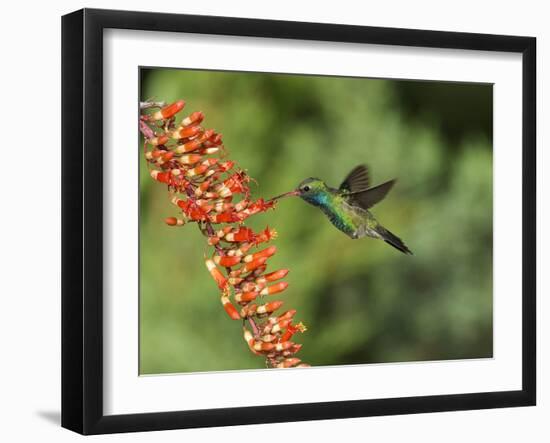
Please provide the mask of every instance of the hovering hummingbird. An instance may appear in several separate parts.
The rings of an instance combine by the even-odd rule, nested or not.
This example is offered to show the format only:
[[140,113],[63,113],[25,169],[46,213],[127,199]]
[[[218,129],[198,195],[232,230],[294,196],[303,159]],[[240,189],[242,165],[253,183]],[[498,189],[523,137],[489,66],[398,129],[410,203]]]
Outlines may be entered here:
[[302,181],[296,189],[271,199],[275,200],[289,196],[298,196],[310,204],[319,207],[329,219],[334,226],[353,239],[362,238],[366,236],[381,239],[405,254],[413,254],[402,240],[382,226],[375,218],[369,210],[373,206],[383,200],[394,184],[396,180],[391,180],[373,187],[369,187],[370,183],[368,169],[365,165],[359,165],[350,172],[338,189],[327,186],[320,178],[308,178]]

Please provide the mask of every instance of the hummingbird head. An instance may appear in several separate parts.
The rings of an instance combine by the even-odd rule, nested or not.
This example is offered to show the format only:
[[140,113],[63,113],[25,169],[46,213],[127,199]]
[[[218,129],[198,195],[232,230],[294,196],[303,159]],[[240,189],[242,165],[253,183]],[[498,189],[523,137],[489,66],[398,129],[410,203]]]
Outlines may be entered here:
[[309,203],[318,206],[322,205],[326,203],[327,187],[323,181],[317,178],[310,177],[302,181],[295,190],[285,193],[273,198],[272,200],[277,200],[284,197],[293,196],[298,196]]
[[320,179],[311,177],[302,181],[298,186],[294,192],[298,196],[307,202],[314,205],[318,206],[322,205],[326,203],[327,189],[327,185]]

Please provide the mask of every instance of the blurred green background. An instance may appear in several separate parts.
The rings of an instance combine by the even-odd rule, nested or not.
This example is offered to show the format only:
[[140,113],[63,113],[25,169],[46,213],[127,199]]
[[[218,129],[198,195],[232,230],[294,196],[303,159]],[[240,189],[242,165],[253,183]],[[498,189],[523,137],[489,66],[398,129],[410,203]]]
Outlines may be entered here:
[[[309,327],[307,332],[296,337],[304,345],[298,356],[313,366],[492,357],[492,85],[267,74],[155,69],[141,69],[141,99],[152,98],[169,102],[182,98],[188,103],[182,115],[201,109],[206,115],[203,125],[221,132],[230,157],[259,182],[251,185],[254,196],[268,198],[294,188],[304,177],[317,176],[336,188],[351,168],[363,162],[369,165],[373,185],[395,177],[399,181],[387,198],[372,210],[381,223],[404,240],[416,255],[407,257],[381,241],[372,239],[352,240],[334,228],[319,210],[297,199],[282,200],[277,209],[251,218],[252,228],[276,227],[278,254],[270,260],[270,270],[290,267],[289,289],[279,297]],[[221,307],[217,288],[204,267],[205,239],[194,224],[172,229],[164,224],[164,217],[177,215],[164,186],[151,180],[141,156],[140,195],[140,374],[263,368],[263,360],[251,354],[242,338],[241,323],[230,320]]]

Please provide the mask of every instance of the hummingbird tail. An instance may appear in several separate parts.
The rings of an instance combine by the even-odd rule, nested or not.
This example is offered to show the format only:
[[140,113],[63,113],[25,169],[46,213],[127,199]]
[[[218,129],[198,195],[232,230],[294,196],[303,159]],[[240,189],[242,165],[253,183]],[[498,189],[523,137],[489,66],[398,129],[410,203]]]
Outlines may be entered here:
[[400,251],[406,254],[413,255],[412,251],[405,245],[401,239],[386,229],[381,226],[379,226],[375,229],[384,241]]

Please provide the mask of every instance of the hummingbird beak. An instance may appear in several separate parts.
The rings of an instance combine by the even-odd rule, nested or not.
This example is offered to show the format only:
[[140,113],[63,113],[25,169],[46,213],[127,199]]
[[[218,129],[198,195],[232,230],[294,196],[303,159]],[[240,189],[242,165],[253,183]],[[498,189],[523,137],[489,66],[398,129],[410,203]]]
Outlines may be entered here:
[[270,199],[270,201],[273,201],[278,200],[285,197],[295,196],[299,196],[300,194],[301,193],[297,190],[293,190],[293,191],[288,192],[277,196]]

